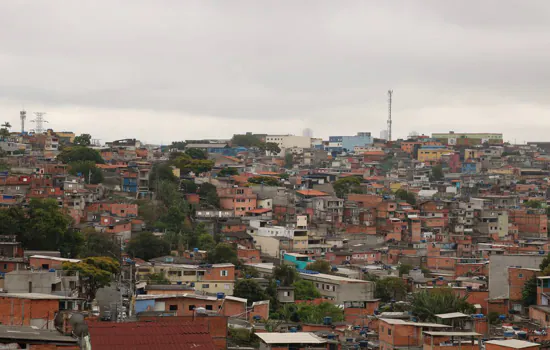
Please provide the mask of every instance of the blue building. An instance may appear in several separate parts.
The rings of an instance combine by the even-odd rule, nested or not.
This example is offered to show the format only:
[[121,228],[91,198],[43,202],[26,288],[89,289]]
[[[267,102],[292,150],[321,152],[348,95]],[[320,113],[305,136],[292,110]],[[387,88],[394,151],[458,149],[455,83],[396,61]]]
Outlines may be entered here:
[[291,253],[285,253],[283,258],[285,263],[290,263],[294,265],[297,269],[306,269],[307,265],[315,261],[309,258],[309,256],[303,254]]
[[329,146],[325,149],[332,153],[340,153],[344,151],[347,152],[353,152],[355,147],[364,147],[372,144],[373,140],[372,136],[370,132],[360,132],[354,136],[329,136]]
[[462,167],[461,172],[465,174],[474,174],[478,173],[478,169],[479,163],[475,162],[464,162],[462,165]]

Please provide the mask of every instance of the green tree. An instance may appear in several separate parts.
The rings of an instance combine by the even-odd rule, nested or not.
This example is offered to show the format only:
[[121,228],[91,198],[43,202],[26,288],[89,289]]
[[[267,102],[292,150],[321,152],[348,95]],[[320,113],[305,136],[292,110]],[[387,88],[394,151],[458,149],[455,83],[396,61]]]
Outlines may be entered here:
[[524,286],[522,290],[522,296],[523,304],[527,307],[538,304],[537,303],[537,278],[534,276],[528,280],[524,285]]
[[198,241],[197,245],[199,249],[203,250],[210,251],[214,249],[216,245],[216,243],[212,235],[208,233],[204,233],[199,236],[198,237]]
[[5,138],[9,136],[10,134],[10,133],[9,129],[11,128],[11,124],[8,122],[6,122],[1,125],[3,127],[1,128],[0,129],[0,138]]
[[89,134],[81,134],[80,136],[76,136],[73,141],[73,144],[81,146],[87,146],[91,145],[91,135]]
[[291,152],[287,152],[285,155],[284,162],[284,167],[287,169],[292,169],[294,165],[294,157],[292,153]]
[[23,245],[26,249],[33,250],[58,250],[62,242],[67,237],[71,221],[70,217],[62,213],[56,201],[52,199],[41,200],[39,199],[31,199],[26,215],[26,222],[24,225],[24,231],[20,238]]
[[237,134],[232,137],[231,144],[234,146],[240,146],[248,148],[251,147],[262,147],[262,141],[257,137],[249,134],[239,135]]
[[154,189],[161,182],[166,181],[176,183],[178,180],[176,176],[174,175],[172,166],[166,162],[152,164],[151,174],[149,182],[150,183],[150,187]]
[[398,300],[402,300],[405,298],[407,291],[407,287],[403,279],[396,277],[385,277],[387,278],[382,278],[377,281],[376,282],[375,297],[380,299],[384,302],[388,302],[393,299]]
[[540,200],[530,200],[524,203],[524,205],[528,208],[536,209],[540,209],[543,208],[543,202]]
[[282,151],[281,150],[277,143],[269,142],[261,145],[260,144],[260,148],[261,150],[269,152],[271,154],[278,154]]
[[228,327],[228,338],[232,344],[240,347],[249,348],[253,348],[260,349],[260,344],[259,339],[252,330],[249,330],[245,328],[238,328]]
[[200,160],[205,160],[208,158],[208,154],[204,151],[199,149],[192,148],[190,149],[186,149],[184,153],[193,159]]
[[310,300],[322,297],[320,293],[314,286],[313,282],[303,280],[299,280],[293,283],[294,290],[295,300]]
[[174,161],[174,165],[179,168],[182,174],[187,174],[191,172],[198,174],[210,171],[214,165],[214,161],[203,159],[194,159],[186,153],[177,157]]
[[0,211],[0,232],[4,235],[18,235],[21,241],[21,236],[26,230],[25,228],[27,219],[24,210],[20,207],[10,207]]
[[182,180],[180,186],[181,190],[185,193],[197,193],[198,186],[196,185],[194,181],[190,180]]
[[204,183],[202,184],[201,184],[198,192],[201,199],[201,201],[205,202],[207,204],[217,208],[219,207],[219,199],[216,186],[213,185],[209,183]]
[[181,151],[185,150],[185,147],[187,143],[183,141],[173,141],[170,147],[172,149],[176,149]]
[[546,276],[550,275],[550,254],[548,254],[543,260],[539,266],[539,268],[542,272],[543,277],[544,276]]
[[251,266],[244,265],[241,270],[241,275],[246,278],[255,278],[260,277],[259,271],[255,268]]
[[154,273],[150,274],[147,276],[148,284],[157,285],[167,285],[172,284],[170,280],[166,278],[166,276],[164,272],[159,272],[161,273]]
[[348,177],[340,178],[333,183],[333,186],[336,196],[340,198],[345,198],[346,195],[352,193],[362,193],[361,186],[361,180],[353,175]]
[[402,276],[405,274],[409,274],[409,273],[413,268],[413,266],[409,264],[399,264],[398,267],[398,271],[400,276]]
[[467,314],[475,313],[475,309],[473,305],[467,302],[467,296],[462,297],[455,294],[451,288],[446,287],[444,288],[436,288],[429,291],[425,290],[415,293],[413,295],[411,303],[411,312],[422,321],[436,321],[435,315],[438,314],[454,312],[461,312]]
[[93,257],[87,258],[78,263],[66,262],[63,263],[63,270],[77,271],[79,274],[83,288],[82,296],[90,303],[95,298],[96,294],[99,289],[109,285],[113,279],[114,276],[120,272],[120,264],[115,260],[109,257],[100,256],[102,257]]
[[248,304],[250,305],[254,302],[266,300],[269,300],[269,297],[261,287],[255,280],[249,279],[238,279],[235,285],[233,292],[233,296],[247,299]]
[[339,307],[333,304],[327,302],[323,302],[318,305],[308,304],[299,304],[298,308],[296,313],[299,319],[299,321],[303,323],[321,324],[326,316],[331,317],[333,322],[338,322],[343,321],[344,317],[343,310]]
[[127,245],[127,251],[130,256],[140,258],[145,260],[149,260],[156,257],[160,257],[169,254],[170,250],[169,243],[149,232],[142,232],[135,237],[130,240]]
[[104,178],[102,172],[96,165],[95,161],[77,161],[69,163],[69,173],[72,175],[78,176],[78,174],[84,178],[86,183],[94,184],[98,184],[102,182]]
[[291,286],[299,279],[299,275],[294,266],[285,264],[275,267],[273,273],[273,278],[279,281],[281,286]]
[[69,258],[76,258],[81,256],[85,242],[83,234],[78,230],[73,228],[69,228],[65,233],[61,242],[58,248],[62,257]]
[[412,205],[416,205],[416,197],[414,194],[414,193],[401,189],[397,190],[395,193],[396,200],[397,199],[403,200]]
[[66,147],[61,151],[57,157],[58,160],[66,164],[74,162],[83,161],[92,161],[103,165],[104,161],[99,152],[93,149],[83,146],[72,146],[70,147]]
[[236,168],[227,168],[227,167],[222,169],[218,172],[218,176],[222,177],[226,177],[240,174]]
[[436,165],[432,167],[432,180],[435,181],[440,181],[444,179],[444,175],[442,166],[440,165]]
[[253,176],[255,177],[251,177],[247,180],[249,183],[256,184],[262,184],[266,186],[278,186],[280,181],[276,178],[268,176]]
[[317,260],[308,264],[306,267],[307,271],[308,270],[316,271],[321,273],[328,274],[331,272],[332,268],[331,264],[328,261],[324,260]]
[[120,259],[121,248],[119,244],[114,240],[112,234],[100,232],[98,232],[93,228],[85,228],[82,232],[84,239],[84,243],[81,256],[85,257],[102,256],[111,256]]
[[234,247],[228,244],[224,243],[218,243],[213,250],[208,252],[208,262],[212,264],[217,263],[231,263],[236,265],[238,262],[237,253]]

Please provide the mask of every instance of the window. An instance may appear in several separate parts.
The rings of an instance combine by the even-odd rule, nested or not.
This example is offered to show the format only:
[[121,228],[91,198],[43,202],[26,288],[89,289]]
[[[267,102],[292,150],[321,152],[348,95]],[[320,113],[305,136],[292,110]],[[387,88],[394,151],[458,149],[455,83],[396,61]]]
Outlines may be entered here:
[[230,284],[224,284],[224,288],[225,290],[229,290],[230,288]]
[[226,270],[221,270],[220,272],[220,276],[226,277],[227,275],[228,277],[228,271]]
[[518,276],[518,278],[522,279],[523,278],[523,274],[521,273],[519,273]]
[[42,264],[42,269],[49,269],[49,264]]
[[283,294],[284,297],[289,297],[290,295],[289,291],[284,291]]
[[169,305],[169,311],[177,311],[178,309],[178,305]]
[[204,289],[208,289],[209,288],[209,284],[202,284],[202,288]]
[[190,310],[188,311],[193,311],[195,309],[195,305],[189,305],[188,309]]
[[4,264],[4,268],[3,266],[4,270],[7,270],[8,265],[6,264]]
[[388,335],[391,335],[391,330],[392,329],[388,328]]
[[207,310],[213,310],[213,306],[211,305],[206,305],[205,308]]

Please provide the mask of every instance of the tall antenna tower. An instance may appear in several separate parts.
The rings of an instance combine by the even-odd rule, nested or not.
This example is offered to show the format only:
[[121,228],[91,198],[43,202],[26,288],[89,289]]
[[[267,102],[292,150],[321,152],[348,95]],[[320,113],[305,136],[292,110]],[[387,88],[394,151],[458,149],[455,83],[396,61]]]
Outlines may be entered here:
[[391,141],[392,139],[392,100],[393,90],[388,90],[388,118],[387,122],[388,136],[388,141]]
[[25,130],[26,110],[22,110],[20,111],[21,129],[21,134],[24,134]]
[[34,112],[33,114],[35,115],[35,119],[30,121],[35,123],[35,127],[34,132],[37,134],[42,134],[44,131],[43,123],[47,123],[49,122],[42,117],[47,113],[43,112]]

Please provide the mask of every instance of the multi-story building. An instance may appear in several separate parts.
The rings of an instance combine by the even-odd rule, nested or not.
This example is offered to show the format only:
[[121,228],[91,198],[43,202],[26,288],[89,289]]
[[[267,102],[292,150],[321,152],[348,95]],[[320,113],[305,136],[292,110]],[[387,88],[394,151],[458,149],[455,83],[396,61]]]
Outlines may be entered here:
[[227,295],[232,295],[235,282],[235,266],[232,264],[213,264],[197,265],[173,264],[169,263],[155,263],[154,265],[140,266],[137,273],[137,279],[145,281],[149,277],[147,276],[153,273],[163,274],[172,284],[188,285],[198,291],[206,293],[224,293]]
[[240,217],[245,216],[247,212],[253,210],[257,208],[257,195],[253,192],[251,188],[245,187],[230,187],[226,188],[217,188],[217,193],[220,200],[220,208],[223,210],[228,210],[233,211],[234,215]]
[[499,145],[503,143],[503,134],[499,133],[455,133],[453,130],[448,133],[433,133],[432,138],[437,140],[447,145],[471,146],[476,145],[480,145],[486,143],[495,145]]
[[284,154],[286,150],[294,147],[299,148],[311,148],[311,138],[306,136],[282,135],[267,135],[265,138],[266,143],[275,143],[280,147],[281,151],[280,155]]

